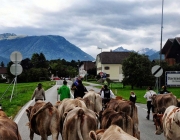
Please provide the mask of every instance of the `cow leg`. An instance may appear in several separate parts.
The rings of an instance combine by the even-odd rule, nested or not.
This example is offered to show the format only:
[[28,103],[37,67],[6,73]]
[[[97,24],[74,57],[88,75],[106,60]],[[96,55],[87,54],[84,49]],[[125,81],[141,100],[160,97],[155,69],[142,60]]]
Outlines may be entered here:
[[48,137],[46,131],[43,130],[40,132],[41,140],[48,140]]
[[53,133],[52,136],[52,140],[58,140],[59,133]]
[[42,136],[41,134],[41,140],[48,140],[47,134],[43,134]]
[[30,131],[30,140],[33,140],[34,134],[34,133],[31,129]]

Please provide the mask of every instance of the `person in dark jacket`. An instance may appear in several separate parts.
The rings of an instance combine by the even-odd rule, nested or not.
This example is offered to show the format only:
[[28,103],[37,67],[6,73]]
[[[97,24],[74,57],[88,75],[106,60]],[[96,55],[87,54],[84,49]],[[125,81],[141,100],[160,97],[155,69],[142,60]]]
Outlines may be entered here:
[[129,100],[135,104],[136,102],[136,98],[137,100],[135,93],[132,91],[131,90]]
[[166,86],[162,86],[162,89],[164,90],[160,91],[160,94],[172,93],[169,91],[168,91]]
[[67,81],[65,80],[64,79],[63,84],[58,90],[58,94],[60,94],[60,101],[61,101],[66,98],[70,98],[70,90],[68,86],[67,85]]
[[85,86],[83,85],[81,80],[78,80],[78,84],[75,89],[74,92],[74,98],[81,97],[82,99],[85,94],[86,91],[87,93],[87,90]]
[[103,106],[107,105],[105,104],[109,102],[111,98],[115,98],[115,96],[113,92],[109,89],[107,85],[104,85],[104,88],[101,93],[102,100]]

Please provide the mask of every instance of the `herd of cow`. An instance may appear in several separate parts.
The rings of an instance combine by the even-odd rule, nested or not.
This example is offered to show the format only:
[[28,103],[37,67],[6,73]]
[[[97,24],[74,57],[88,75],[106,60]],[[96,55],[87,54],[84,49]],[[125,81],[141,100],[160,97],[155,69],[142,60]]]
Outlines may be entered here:
[[[58,140],[59,135],[61,134],[63,140],[136,140],[140,139],[140,132],[138,129],[139,122],[138,121],[138,113],[136,105],[130,101],[124,100],[120,98],[112,99],[107,103],[105,108],[102,108],[102,99],[99,94],[92,90],[89,90],[83,98],[70,99],[66,99],[56,102],[53,106],[51,102],[37,101],[33,106],[29,106],[26,110],[29,121],[27,125],[30,129],[30,140],[33,140],[34,133],[40,135],[42,140],[47,140],[48,136],[52,135],[52,140]],[[164,131],[164,135],[167,140],[180,140],[180,108],[178,108],[178,101],[173,94],[169,93],[170,94],[159,94],[152,97],[152,102],[155,108],[156,112],[153,117],[156,130],[156,134],[160,134]],[[19,133],[17,124],[12,120],[8,118],[1,108],[0,111],[0,140],[21,140],[21,137]]]

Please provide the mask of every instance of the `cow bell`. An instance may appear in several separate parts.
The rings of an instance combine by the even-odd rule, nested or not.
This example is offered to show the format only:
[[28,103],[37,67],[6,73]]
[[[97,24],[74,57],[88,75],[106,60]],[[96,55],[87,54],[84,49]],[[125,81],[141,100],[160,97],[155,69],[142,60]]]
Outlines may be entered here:
[[2,105],[0,103],[0,110],[2,110]]

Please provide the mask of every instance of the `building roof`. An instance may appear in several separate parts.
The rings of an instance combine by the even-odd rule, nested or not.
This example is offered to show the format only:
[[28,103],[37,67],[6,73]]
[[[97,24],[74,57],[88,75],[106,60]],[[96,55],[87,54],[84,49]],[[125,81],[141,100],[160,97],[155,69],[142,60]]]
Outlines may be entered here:
[[91,69],[96,67],[95,62],[89,61],[80,61],[83,63],[79,64],[81,65],[79,66],[84,65],[84,69],[87,70]]
[[97,57],[99,57],[102,64],[122,64],[123,60],[127,58],[130,54],[132,52],[103,52],[97,55]]
[[5,67],[0,67],[0,74],[6,74],[7,72],[7,68]]
[[162,54],[166,54],[170,48],[173,43],[174,39],[168,39],[162,49]]
[[167,47],[164,49],[163,47],[164,51],[164,55],[166,50],[166,57],[169,58],[175,58],[179,57],[180,53],[180,37],[177,37],[173,39],[173,42],[171,39],[172,43],[170,43],[170,40],[168,44],[168,40],[164,47]]

